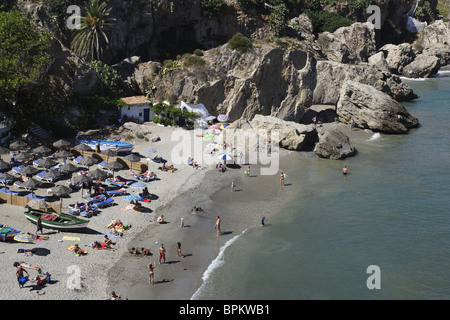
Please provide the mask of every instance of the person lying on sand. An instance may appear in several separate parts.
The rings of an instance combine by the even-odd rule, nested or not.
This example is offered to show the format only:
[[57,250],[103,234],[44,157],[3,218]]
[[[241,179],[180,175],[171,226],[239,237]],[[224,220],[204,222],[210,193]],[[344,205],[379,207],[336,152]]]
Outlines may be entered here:
[[158,217],[157,220],[158,223],[163,223],[164,221],[164,216],[162,215]]
[[144,255],[148,256],[152,255],[152,254],[149,249],[143,248],[141,248],[141,253]]
[[131,254],[136,255],[140,254],[140,252],[138,251],[139,250],[133,247],[130,252]]

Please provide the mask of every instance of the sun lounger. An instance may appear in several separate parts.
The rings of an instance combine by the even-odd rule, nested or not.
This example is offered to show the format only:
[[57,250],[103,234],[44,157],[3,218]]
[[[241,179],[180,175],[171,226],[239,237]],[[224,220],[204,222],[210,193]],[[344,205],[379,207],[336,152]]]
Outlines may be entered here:
[[53,182],[57,179],[54,178],[44,178],[44,175],[48,172],[44,170],[44,171],[39,172],[36,176],[40,181]]
[[91,198],[86,199],[86,202],[90,204],[103,201],[107,198],[106,197],[104,194],[101,194],[101,195]]
[[123,182],[117,182],[112,180],[108,178],[104,181],[112,185],[122,187],[125,185],[127,184]]
[[24,189],[28,191],[32,189],[31,188],[22,186],[22,182],[18,181],[15,181],[17,182],[14,182],[14,186],[18,188]]
[[17,174],[21,174],[20,171],[24,166],[25,165],[20,165],[15,167],[14,168],[13,166],[12,171]]
[[115,200],[111,198],[107,198],[107,199],[101,202],[96,202],[96,206],[100,208],[101,208],[113,205],[114,201]]
[[20,164],[21,163],[13,158],[11,158],[10,163],[11,165],[15,165],[16,166]]
[[[74,203],[73,205],[69,205],[68,209],[69,213],[76,215],[80,214],[79,213],[78,210],[74,208]],[[86,214],[85,207],[85,203],[80,203],[79,205],[80,213],[81,213],[85,212]],[[98,211],[97,206],[91,204],[90,206],[94,213]]]
[[98,167],[102,169],[104,169],[104,168],[107,163],[106,161],[102,161],[102,162],[98,164]]
[[77,164],[79,164],[83,158],[82,156],[80,156],[76,157],[73,161],[74,162]]
[[115,178],[117,182],[127,183],[125,184],[129,185],[135,182],[134,180],[129,180],[124,178],[120,176],[116,176]]
[[0,184],[5,185],[10,183],[14,180],[10,179],[0,179]]
[[127,191],[124,189],[121,189],[117,190],[112,190],[106,191],[107,195],[111,197],[113,197],[118,195],[122,195]]
[[42,158],[40,158],[38,159],[33,161],[33,166],[38,167],[39,167],[38,162],[42,160]]

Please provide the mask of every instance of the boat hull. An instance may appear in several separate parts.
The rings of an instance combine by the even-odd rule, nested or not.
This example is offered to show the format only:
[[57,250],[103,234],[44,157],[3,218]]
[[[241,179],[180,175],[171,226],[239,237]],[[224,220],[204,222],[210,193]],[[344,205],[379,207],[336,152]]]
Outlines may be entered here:
[[57,222],[41,219],[41,222],[44,229],[49,229],[61,231],[68,231],[66,232],[75,231],[83,231],[88,225],[89,221],[84,219],[76,218],[66,214],[57,214],[50,212],[36,210],[32,210],[25,213],[27,220],[36,225],[37,216],[44,214],[51,214],[56,215],[60,218]]
[[[13,242],[16,235],[20,233],[20,231],[6,226],[3,228],[8,228],[9,230],[9,232],[7,233],[0,233],[0,241],[3,242]],[[2,229],[1,227],[0,229]]]
[[100,151],[104,151],[109,149],[113,151],[115,151],[119,153],[131,153],[134,147],[134,144],[122,142],[109,141],[105,140],[82,139],[78,139],[78,142],[81,143],[85,144],[90,147],[93,151],[96,151],[97,145],[100,144]]

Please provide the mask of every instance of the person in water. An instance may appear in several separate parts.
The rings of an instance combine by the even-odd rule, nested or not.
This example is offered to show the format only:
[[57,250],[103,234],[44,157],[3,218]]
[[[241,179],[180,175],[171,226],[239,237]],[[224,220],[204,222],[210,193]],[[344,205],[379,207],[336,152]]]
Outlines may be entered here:
[[342,172],[345,176],[348,172],[348,171],[345,165],[343,169],[342,168]]

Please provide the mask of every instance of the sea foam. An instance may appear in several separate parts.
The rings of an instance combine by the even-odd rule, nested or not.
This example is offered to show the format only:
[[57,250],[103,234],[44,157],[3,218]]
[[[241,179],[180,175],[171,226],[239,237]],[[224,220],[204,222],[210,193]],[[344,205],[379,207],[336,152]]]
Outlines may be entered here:
[[224,254],[225,250],[247,231],[247,229],[244,229],[241,234],[236,236],[229,240],[220,248],[218,256],[214,259],[205,271],[202,276],[203,283],[197,290],[193,295],[190,300],[196,300],[200,295],[204,288],[208,283],[211,277],[211,276],[215,270],[223,265],[225,261],[224,260]]
[[377,140],[377,139],[381,138],[381,134],[377,132],[378,133],[374,133],[368,140],[369,141]]

